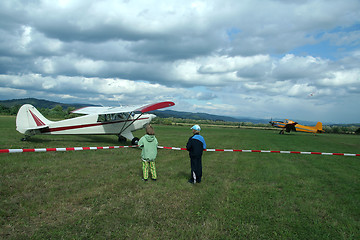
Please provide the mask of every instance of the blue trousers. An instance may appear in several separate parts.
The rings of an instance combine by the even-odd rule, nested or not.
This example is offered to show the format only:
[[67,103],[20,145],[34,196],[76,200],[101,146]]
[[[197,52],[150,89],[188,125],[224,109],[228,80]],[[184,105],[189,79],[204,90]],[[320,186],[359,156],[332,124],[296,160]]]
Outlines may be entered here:
[[191,178],[189,179],[195,183],[199,183],[201,182],[202,174],[202,156],[190,156],[191,164]]

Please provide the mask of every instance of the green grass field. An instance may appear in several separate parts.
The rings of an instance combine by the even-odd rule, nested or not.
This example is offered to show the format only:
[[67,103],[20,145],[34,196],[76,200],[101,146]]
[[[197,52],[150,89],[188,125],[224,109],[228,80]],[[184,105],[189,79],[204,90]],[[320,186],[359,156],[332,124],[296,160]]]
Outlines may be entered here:
[[[141,177],[140,149],[97,150],[62,152],[0,154],[0,238],[5,239],[191,239],[360,239],[360,157],[265,153],[205,152],[203,156],[203,182],[194,186],[186,182],[190,174],[190,161],[186,151],[158,150],[157,167],[158,181],[142,182]],[[202,133],[209,148],[268,150],[283,150],[352,153],[360,153],[360,136],[324,134],[315,136],[311,134],[297,133],[279,135],[277,130],[263,130],[211,127],[203,127]],[[0,116],[0,148],[33,148],[111,146],[119,145],[115,136],[36,136],[27,142],[20,142],[22,135],[15,131],[15,117]],[[191,134],[190,127],[154,125],[160,146],[184,147]],[[140,138],[145,131],[136,131],[135,135]]]

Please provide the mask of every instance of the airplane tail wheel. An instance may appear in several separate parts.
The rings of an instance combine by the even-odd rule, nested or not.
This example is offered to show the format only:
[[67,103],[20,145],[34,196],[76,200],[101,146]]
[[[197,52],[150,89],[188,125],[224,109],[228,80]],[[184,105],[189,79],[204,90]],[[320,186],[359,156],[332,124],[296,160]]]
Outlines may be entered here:
[[27,141],[30,137],[31,136],[26,135],[20,140],[23,141]]
[[139,141],[139,138],[135,137],[134,137],[131,142],[133,146],[134,145],[137,145]]

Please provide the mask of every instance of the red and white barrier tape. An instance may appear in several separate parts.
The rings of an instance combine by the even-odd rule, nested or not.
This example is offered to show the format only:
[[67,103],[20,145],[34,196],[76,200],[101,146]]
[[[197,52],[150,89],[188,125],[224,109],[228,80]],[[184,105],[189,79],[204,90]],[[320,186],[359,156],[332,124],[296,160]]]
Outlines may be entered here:
[[48,148],[30,149],[0,149],[0,153],[14,153],[33,152],[45,152],[64,151],[72,151],[91,150],[112,149],[125,148],[138,147],[136,146],[108,146],[106,147],[79,147],[61,148]]
[[[360,154],[340,153],[331,153],[315,152],[311,152],[291,151],[281,151],[261,150],[246,150],[226,149],[206,149],[203,151],[212,152],[245,152],[250,153],[248,152],[255,153],[253,152],[260,153],[277,153],[296,154],[305,154],[310,155],[308,154],[319,155],[327,155],[346,156],[360,156]],[[163,147],[159,146],[158,148],[164,149],[179,150],[186,150],[186,148],[165,147]]]
[[[118,146],[96,147],[81,147],[59,148],[50,148],[28,149],[0,149],[0,153],[13,153],[34,152],[43,152],[66,151],[70,151],[93,150],[112,149],[127,148],[131,148],[138,147],[135,145],[133,146]],[[290,151],[283,151],[261,150],[247,150],[225,149],[206,149],[203,151],[210,152],[234,152],[257,153],[278,153],[293,154],[320,155],[324,155],[347,156],[360,156],[360,154],[342,153],[335,153],[313,152]],[[181,150],[186,150],[186,148],[182,148],[170,147],[159,146],[158,149]]]

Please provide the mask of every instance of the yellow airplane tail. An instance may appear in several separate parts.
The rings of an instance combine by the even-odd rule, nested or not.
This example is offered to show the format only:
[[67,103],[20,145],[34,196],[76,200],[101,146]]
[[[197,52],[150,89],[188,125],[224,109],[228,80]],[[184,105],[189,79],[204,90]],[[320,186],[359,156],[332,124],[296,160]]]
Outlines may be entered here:
[[322,129],[322,123],[320,122],[318,122],[315,127],[317,130],[317,132],[321,132],[320,133],[325,131]]

